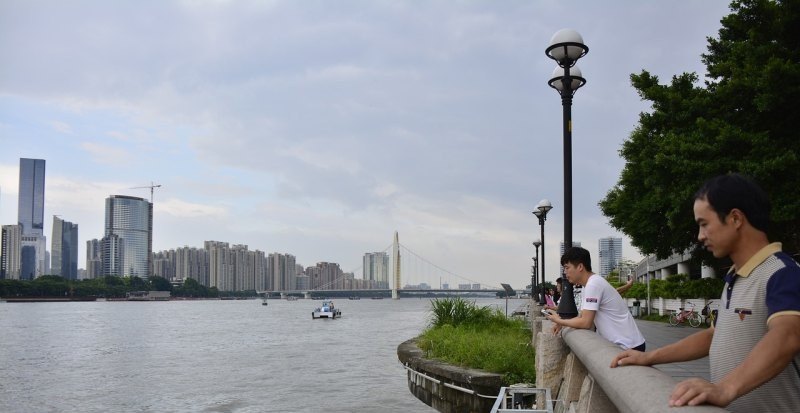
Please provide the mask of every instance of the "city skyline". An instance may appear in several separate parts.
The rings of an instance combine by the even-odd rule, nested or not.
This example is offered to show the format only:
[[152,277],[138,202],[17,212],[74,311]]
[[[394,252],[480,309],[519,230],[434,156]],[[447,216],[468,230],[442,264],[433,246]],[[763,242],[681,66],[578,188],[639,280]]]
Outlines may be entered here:
[[646,69],[665,82],[684,71],[706,74],[700,56],[706,49],[706,36],[716,36],[720,19],[729,13],[727,1],[625,4],[504,2],[435,3],[297,2],[242,3],[164,2],[144,10],[130,2],[66,4],[37,1],[1,4],[0,47],[7,57],[0,79],[0,224],[16,223],[18,158],[46,158],[48,167],[45,231],[53,214],[80,225],[80,266],[85,268],[85,241],[103,236],[103,200],[112,194],[149,198],[148,183],[163,185],[154,191],[153,251],[188,245],[198,247],[206,240],[223,240],[264,250],[291,252],[299,262],[338,262],[346,272],[360,267],[364,252],[384,250],[396,229],[403,235],[404,244],[452,272],[488,285],[527,286],[538,225],[530,210],[544,197],[553,203],[545,228],[547,280],[552,280],[558,265],[558,245],[563,236],[561,101],[547,84],[555,64],[543,54],[554,32],[569,26],[582,34],[590,52],[579,62],[587,82],[573,100],[574,238],[592,246],[601,237],[623,236],[625,252],[637,255],[628,238],[611,229],[596,204],[616,182],[623,163],[616,151],[636,125],[639,113],[649,109],[629,84],[629,75]]

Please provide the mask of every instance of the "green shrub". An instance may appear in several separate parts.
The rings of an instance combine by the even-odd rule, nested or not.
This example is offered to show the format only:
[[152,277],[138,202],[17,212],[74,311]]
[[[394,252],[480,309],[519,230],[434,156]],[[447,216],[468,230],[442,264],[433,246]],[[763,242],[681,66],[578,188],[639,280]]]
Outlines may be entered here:
[[489,307],[479,307],[474,303],[457,297],[432,300],[432,305],[430,325],[417,340],[418,346],[426,352],[427,357],[438,359],[451,364],[503,374],[506,384],[525,382],[535,383],[534,349],[530,346],[531,338],[527,323],[524,319],[509,319],[499,310],[493,310]]

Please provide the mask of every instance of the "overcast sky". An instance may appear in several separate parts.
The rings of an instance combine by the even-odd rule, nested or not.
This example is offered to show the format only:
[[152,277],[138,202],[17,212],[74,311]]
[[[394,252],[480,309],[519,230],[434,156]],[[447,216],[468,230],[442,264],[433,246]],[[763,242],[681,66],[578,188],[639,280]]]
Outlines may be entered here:
[[[0,1],[0,224],[16,224],[19,157],[46,159],[45,229],[49,248],[53,213],[79,225],[81,268],[85,260],[85,240],[103,237],[104,199],[115,193],[150,198],[149,189],[129,189],[156,182],[153,251],[185,246],[201,247],[206,239],[248,245],[250,249],[293,254],[306,267],[321,261],[337,262],[360,278],[362,254],[386,249],[397,229],[401,244],[427,260],[459,276],[441,280],[453,284],[467,280],[496,286],[503,281],[518,289],[529,283],[533,241],[540,231],[531,210],[544,197],[555,205],[546,222],[547,279],[555,279],[563,227],[562,109],[559,95],[546,84],[556,64],[543,53],[554,33],[563,27],[578,30],[591,50],[578,64],[588,82],[575,96],[573,107],[573,239],[589,249],[596,264],[598,238],[623,235],[611,228],[597,205],[617,180],[624,163],[617,151],[636,125],[639,113],[650,109],[630,85],[629,76],[646,68],[664,82],[683,72],[706,73],[699,56],[706,51],[706,36],[717,36],[721,18],[729,13],[727,1],[161,1]],[[624,238],[623,255],[631,260],[642,257]],[[406,267],[406,281],[421,281]]]

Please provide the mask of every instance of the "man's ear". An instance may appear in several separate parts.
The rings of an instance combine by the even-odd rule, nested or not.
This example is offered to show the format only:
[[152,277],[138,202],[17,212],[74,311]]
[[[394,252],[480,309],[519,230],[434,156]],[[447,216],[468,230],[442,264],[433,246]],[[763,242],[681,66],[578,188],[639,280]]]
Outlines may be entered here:
[[734,225],[737,229],[743,226],[747,219],[744,213],[740,209],[734,208],[729,212],[728,217],[728,221]]

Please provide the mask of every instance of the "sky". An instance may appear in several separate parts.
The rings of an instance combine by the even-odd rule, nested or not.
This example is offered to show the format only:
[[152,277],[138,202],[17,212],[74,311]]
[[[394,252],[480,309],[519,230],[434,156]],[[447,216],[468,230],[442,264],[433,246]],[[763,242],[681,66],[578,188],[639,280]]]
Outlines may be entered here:
[[85,267],[85,241],[103,236],[105,198],[111,195],[151,196],[147,186],[155,182],[153,251],[189,246],[202,247],[205,239],[248,245],[251,250],[292,254],[304,266],[333,261],[360,278],[363,253],[386,250],[396,230],[404,248],[457,276],[442,281],[454,284],[465,281],[522,288],[530,282],[534,238],[539,238],[539,224],[531,212],[542,198],[554,204],[544,227],[547,280],[556,278],[564,224],[562,109],[559,95],[547,85],[556,64],[544,52],[553,34],[564,27],[579,31],[590,51],[577,63],[588,83],[576,92],[572,107],[573,240],[581,242],[599,267],[598,238],[623,236],[623,257],[636,261],[642,257],[625,236],[611,227],[597,205],[618,180],[625,161],[617,153],[637,124],[639,113],[651,110],[630,85],[630,74],[648,70],[665,83],[682,72],[706,73],[700,57],[728,11],[728,1],[270,1],[72,1],[0,0],[0,224],[16,224],[19,157],[46,159],[45,228],[49,247],[53,214],[79,225],[79,267]]

